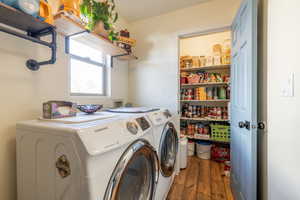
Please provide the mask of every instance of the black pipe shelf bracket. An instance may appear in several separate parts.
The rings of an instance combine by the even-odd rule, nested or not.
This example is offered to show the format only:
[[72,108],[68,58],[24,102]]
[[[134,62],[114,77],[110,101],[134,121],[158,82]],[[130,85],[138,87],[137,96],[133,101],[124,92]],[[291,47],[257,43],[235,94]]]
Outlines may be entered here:
[[[39,62],[33,59],[27,60],[26,65],[27,68],[33,71],[39,70],[42,65],[54,64],[56,61],[56,53],[57,47],[56,43],[57,35],[55,27],[47,23],[41,21],[37,19],[32,16],[17,10],[2,3],[0,3],[0,23],[7,25],[5,26],[0,26],[0,31],[5,33],[10,34],[23,39],[45,46],[51,49],[51,58],[45,61]],[[47,35],[51,35],[51,42],[47,42],[40,39],[42,37]],[[24,33],[20,32],[7,27],[9,26],[20,30],[26,32]]]

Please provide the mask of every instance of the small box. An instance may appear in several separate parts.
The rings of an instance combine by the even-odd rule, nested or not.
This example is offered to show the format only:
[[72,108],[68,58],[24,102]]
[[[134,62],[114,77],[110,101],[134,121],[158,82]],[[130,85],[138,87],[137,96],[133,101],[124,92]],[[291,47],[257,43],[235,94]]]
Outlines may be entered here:
[[64,101],[50,101],[43,103],[43,118],[48,119],[54,119],[58,118],[71,117],[76,116],[77,110],[77,104],[75,103]]

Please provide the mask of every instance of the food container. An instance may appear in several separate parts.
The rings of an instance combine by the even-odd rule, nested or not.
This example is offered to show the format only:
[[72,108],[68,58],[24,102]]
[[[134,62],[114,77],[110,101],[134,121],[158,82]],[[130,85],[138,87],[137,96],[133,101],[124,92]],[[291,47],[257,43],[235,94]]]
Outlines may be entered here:
[[54,24],[54,20],[51,7],[45,0],[40,0],[40,4],[39,17],[40,18],[45,21],[45,22],[50,24],[52,25]]
[[213,58],[213,64],[216,65],[221,65],[221,56],[219,55],[215,55]]
[[187,77],[180,77],[180,84],[187,84],[188,82],[188,81]]
[[213,51],[214,55],[221,55],[222,51],[222,45],[220,44],[217,44],[213,45]]
[[195,152],[195,143],[192,141],[188,141],[188,156],[193,156]]
[[193,56],[192,59],[192,67],[200,67],[200,61],[198,56]]
[[207,56],[206,59],[206,66],[212,66],[213,64],[213,57],[211,56]]
[[199,61],[200,59],[200,66],[202,67],[207,65],[206,62],[206,57],[204,56],[200,56]]
[[33,16],[36,17],[38,16],[40,8],[40,1],[38,0],[2,0],[3,3],[13,7],[24,12]]
[[188,83],[191,84],[195,84],[200,82],[200,75],[196,74],[190,74],[188,77]]
[[185,137],[181,137],[180,140],[180,169],[185,169],[187,166],[188,149],[188,139]]
[[212,147],[211,143],[203,141],[198,141],[197,144],[197,155],[199,158],[209,160],[211,157],[211,147]]
[[49,101],[45,103],[43,103],[43,118],[48,119],[53,119],[67,117],[71,117],[76,116],[77,110],[77,104],[75,103],[64,101]]

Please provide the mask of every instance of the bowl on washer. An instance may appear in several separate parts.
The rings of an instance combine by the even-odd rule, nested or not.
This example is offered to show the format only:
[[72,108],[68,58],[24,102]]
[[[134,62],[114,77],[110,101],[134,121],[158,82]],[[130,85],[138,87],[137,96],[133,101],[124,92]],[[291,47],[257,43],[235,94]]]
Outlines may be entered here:
[[77,108],[81,111],[88,114],[92,114],[99,110],[103,107],[103,105],[97,104],[88,104],[84,105],[78,105]]

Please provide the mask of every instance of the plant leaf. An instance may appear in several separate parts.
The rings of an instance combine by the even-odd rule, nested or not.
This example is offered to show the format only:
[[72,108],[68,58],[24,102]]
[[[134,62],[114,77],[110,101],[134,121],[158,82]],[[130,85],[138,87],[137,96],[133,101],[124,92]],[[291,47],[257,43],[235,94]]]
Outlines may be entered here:
[[113,23],[117,23],[116,22],[118,19],[118,13],[116,13],[114,18]]

